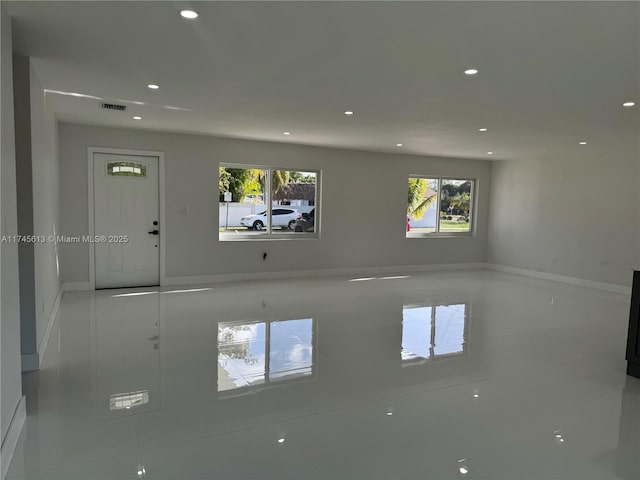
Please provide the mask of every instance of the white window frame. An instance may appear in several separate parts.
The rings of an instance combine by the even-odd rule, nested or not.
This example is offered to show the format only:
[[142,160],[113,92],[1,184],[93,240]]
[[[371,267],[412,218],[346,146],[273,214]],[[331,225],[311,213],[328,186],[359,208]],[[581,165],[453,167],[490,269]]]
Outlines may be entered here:
[[[411,174],[406,178],[420,178],[428,180],[437,180],[438,186],[436,208],[436,231],[431,233],[425,232],[420,232],[406,231],[405,225],[405,238],[432,238],[455,237],[466,237],[475,236],[476,218],[476,201],[477,179],[468,177],[433,175]],[[442,182],[446,180],[451,180],[467,182],[471,182],[470,199],[469,211],[470,213],[469,232],[440,232],[440,206],[442,190]]]
[[[219,167],[233,168],[238,169],[259,169],[265,171],[265,191],[263,192],[267,217],[266,232],[257,234],[253,233],[218,232],[218,241],[262,241],[285,240],[318,240],[320,237],[320,216],[322,213],[319,208],[321,201],[321,185],[322,169],[287,167],[277,167],[261,165],[247,164],[219,163]],[[303,233],[291,231],[279,231],[274,233],[271,226],[273,205],[271,187],[271,178],[272,172],[278,170],[303,172],[311,172],[316,174],[316,193],[313,207],[317,210],[314,219],[315,224],[313,233],[305,232]],[[277,206],[274,208],[289,208],[289,206]],[[220,196],[221,191],[218,191],[218,199]],[[220,205],[219,199],[217,204]]]

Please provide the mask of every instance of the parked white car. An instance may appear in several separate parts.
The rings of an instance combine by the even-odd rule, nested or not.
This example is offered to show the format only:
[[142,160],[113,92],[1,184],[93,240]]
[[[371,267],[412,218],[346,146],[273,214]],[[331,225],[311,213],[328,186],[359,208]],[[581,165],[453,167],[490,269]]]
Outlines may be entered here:
[[[301,217],[301,215],[296,209],[276,208],[272,208],[272,227],[279,227],[283,229],[289,228],[288,229],[293,230],[297,219]],[[250,230],[263,230],[267,224],[267,212],[264,211],[258,214],[250,215],[241,218],[240,224],[246,227]]]

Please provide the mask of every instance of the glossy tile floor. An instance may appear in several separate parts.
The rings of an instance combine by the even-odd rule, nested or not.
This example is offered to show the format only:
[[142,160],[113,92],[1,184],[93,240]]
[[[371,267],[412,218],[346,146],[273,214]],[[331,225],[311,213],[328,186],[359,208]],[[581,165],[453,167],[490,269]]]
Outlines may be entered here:
[[29,415],[8,475],[10,479],[354,479],[640,479],[640,380],[625,376],[624,355],[630,297],[488,271],[469,271],[358,279],[343,278],[237,283],[193,289],[141,289],[67,293],[40,372],[24,377]]

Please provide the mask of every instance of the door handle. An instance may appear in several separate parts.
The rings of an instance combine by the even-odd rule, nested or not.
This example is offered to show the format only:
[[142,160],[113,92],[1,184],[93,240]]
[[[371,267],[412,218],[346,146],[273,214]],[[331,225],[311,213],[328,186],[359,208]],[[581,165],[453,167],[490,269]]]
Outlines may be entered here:
[[156,230],[153,230],[149,232],[147,232],[151,235],[159,235],[159,230],[155,229]]

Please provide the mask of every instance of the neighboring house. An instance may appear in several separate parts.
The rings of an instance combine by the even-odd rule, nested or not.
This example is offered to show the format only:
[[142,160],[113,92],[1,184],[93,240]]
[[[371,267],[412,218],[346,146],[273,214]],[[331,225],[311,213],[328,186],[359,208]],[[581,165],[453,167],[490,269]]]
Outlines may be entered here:
[[315,204],[316,188],[316,183],[290,183],[277,190],[273,197],[274,203],[279,205],[302,206],[312,206]]

